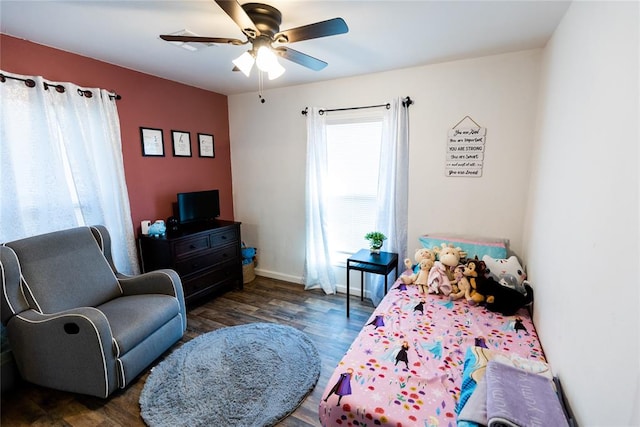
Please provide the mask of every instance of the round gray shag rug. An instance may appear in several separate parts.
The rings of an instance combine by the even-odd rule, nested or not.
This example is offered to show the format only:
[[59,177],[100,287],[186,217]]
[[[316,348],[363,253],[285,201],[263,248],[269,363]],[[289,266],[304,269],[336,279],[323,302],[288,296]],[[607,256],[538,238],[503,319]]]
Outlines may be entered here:
[[139,400],[142,418],[150,426],[272,426],[295,410],[315,386],[319,377],[321,364],[317,349],[308,336],[293,327],[268,323],[254,323],[225,328],[204,334],[186,343],[153,368],[144,386]]

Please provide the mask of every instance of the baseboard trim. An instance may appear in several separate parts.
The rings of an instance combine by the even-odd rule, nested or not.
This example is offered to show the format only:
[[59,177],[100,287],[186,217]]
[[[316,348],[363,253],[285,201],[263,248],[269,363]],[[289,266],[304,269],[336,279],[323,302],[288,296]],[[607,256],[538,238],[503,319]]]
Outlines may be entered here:
[[261,268],[255,268],[255,274],[261,276],[274,279],[285,281],[292,283],[301,284],[302,286],[303,282],[302,277],[284,274],[272,271],[260,269]]
[[[275,279],[297,284],[304,285],[303,278],[299,276],[290,275],[284,274],[277,272],[256,268],[254,273],[259,276]],[[344,294],[346,295],[346,284],[337,284],[336,289],[337,293]],[[358,285],[356,290],[352,283],[350,291],[350,295],[356,296],[360,296],[360,286]],[[370,298],[369,293],[365,288],[365,298]]]

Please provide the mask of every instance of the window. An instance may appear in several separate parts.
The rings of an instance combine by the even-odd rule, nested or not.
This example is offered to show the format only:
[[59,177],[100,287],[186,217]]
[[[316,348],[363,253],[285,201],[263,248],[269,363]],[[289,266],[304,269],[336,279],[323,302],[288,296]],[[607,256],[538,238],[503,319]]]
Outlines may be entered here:
[[[346,255],[366,246],[363,236],[373,229],[383,232],[389,238],[385,250],[400,253],[406,253],[408,168],[408,101],[397,98],[384,109],[373,110],[358,108],[332,110],[328,118],[319,107],[313,107],[307,118],[307,161],[305,209],[305,232],[306,236],[304,276],[305,289],[321,288],[328,294],[337,292],[337,281],[334,267],[344,265]],[[376,305],[384,294],[380,280],[373,280],[372,299]]]
[[331,263],[336,264],[345,264],[347,257],[365,246],[364,235],[375,228],[375,220],[377,208],[379,163],[382,132],[382,116],[370,116],[346,119],[327,119],[326,134],[327,143],[328,183],[326,187],[328,204],[326,213],[327,217]]
[[[114,261],[119,270],[129,274],[137,272],[137,256],[123,166],[119,119],[115,102],[107,91],[96,89],[92,98],[87,98],[85,90],[69,82],[64,84],[65,91],[44,90],[48,84],[40,76],[6,76],[0,87],[0,124],[2,142],[0,146],[0,235],[5,242],[87,224],[101,224],[106,226],[110,233]],[[34,81],[35,85],[25,85],[24,81]]]

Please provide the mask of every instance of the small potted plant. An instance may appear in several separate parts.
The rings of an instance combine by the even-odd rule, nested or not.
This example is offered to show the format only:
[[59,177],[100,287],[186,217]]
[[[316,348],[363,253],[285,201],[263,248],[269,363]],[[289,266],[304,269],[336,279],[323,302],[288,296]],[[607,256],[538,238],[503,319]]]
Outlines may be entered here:
[[370,250],[372,254],[373,253],[379,254],[384,241],[388,238],[382,233],[377,231],[373,231],[366,234],[364,238],[369,241]]

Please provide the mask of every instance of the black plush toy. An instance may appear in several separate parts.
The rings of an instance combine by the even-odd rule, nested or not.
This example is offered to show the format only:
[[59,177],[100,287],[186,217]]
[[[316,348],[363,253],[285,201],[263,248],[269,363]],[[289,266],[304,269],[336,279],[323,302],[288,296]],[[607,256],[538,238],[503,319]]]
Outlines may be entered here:
[[526,295],[514,289],[508,287],[501,284],[491,277],[486,277],[484,269],[485,265],[483,261],[475,260],[480,270],[478,273],[477,284],[477,291],[485,297],[484,304],[488,310],[500,313],[509,316],[514,314],[521,308],[533,302],[533,289],[525,282],[524,287],[526,291]]
[[507,316],[515,314],[519,309],[533,302],[533,289],[528,284],[524,284],[526,295],[508,287],[504,286],[492,279],[487,279],[492,281],[492,292],[486,297],[486,307],[491,311],[498,312]]

